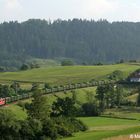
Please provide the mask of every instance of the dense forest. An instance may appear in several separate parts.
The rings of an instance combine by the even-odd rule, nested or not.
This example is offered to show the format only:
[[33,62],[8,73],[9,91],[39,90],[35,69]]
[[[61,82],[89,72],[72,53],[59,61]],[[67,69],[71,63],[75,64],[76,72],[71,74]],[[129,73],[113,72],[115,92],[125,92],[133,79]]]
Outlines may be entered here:
[[9,67],[20,67],[28,59],[34,58],[51,59],[61,59],[68,58],[74,60],[78,64],[86,63],[89,64],[93,64],[98,62],[102,62],[107,63],[119,61],[121,59],[130,60],[136,59],[140,59],[140,22],[135,23],[131,22],[113,22],[111,23],[105,20],[96,21],[92,20],[82,20],[78,19],[68,20],[57,20],[52,22],[44,20],[35,19],[31,19],[23,23],[13,22],[5,22],[0,24],[0,66]]

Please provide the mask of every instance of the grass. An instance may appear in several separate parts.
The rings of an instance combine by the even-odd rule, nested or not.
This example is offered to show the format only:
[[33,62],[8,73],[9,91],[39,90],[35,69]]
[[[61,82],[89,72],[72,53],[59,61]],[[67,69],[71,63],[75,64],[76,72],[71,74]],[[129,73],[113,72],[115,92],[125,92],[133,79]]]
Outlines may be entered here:
[[126,118],[131,119],[135,119],[140,120],[140,108],[136,107],[138,108],[134,107],[130,107],[132,108],[128,108],[114,109],[110,109],[106,110],[106,112],[104,114],[105,116],[112,117]]
[[99,127],[97,128],[106,126],[107,129],[109,126],[124,125],[129,125],[136,124],[140,123],[138,120],[134,120],[120,119],[111,118],[101,117],[83,117],[79,119],[81,120],[89,127],[94,127],[92,128],[96,127],[94,128]]
[[60,67],[62,66],[48,67],[43,67],[41,68],[24,71],[14,72],[10,72],[0,73],[0,81],[1,83],[6,82],[11,80],[15,80],[31,82],[47,82],[53,85],[58,85],[70,83],[74,83],[88,81],[94,79],[98,80],[107,78],[107,75],[111,73],[116,70],[120,70],[124,72],[125,77],[129,75],[128,74],[137,69],[140,68],[140,66],[139,65],[121,64],[115,64],[117,65],[112,65],[94,66],[68,66]]
[[27,116],[26,112],[22,110],[22,108],[15,104],[11,104],[13,105],[5,106],[4,109],[6,109],[11,110],[15,115],[18,120],[22,120],[26,118]]
[[[88,131],[83,133],[83,132],[78,133],[73,137],[61,139],[64,140],[102,140],[106,138],[111,137],[122,135],[129,135],[135,133],[140,132],[140,126],[136,126],[138,127],[129,128],[122,130],[113,130],[107,131],[109,130],[103,131]],[[118,138],[117,140],[119,140]]]
[[140,132],[140,122],[136,120],[132,120],[118,119],[111,118],[97,117],[89,117],[85,118],[80,118],[89,128],[89,130],[85,132],[80,132],[75,134],[74,137],[65,138],[62,140],[101,140],[105,138],[121,135],[125,135],[128,134],[128,135],[133,133]]

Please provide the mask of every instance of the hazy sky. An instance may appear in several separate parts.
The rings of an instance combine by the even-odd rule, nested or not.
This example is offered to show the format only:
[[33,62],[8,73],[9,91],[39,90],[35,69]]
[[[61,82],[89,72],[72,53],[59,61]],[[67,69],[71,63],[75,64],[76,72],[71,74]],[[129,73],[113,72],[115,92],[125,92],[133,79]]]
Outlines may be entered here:
[[24,21],[30,18],[34,18],[49,19],[53,20],[58,18],[65,19],[80,18],[85,19],[85,18],[89,19],[93,19],[97,20],[102,18],[111,21],[140,21],[140,0],[0,0],[0,22],[13,20]]

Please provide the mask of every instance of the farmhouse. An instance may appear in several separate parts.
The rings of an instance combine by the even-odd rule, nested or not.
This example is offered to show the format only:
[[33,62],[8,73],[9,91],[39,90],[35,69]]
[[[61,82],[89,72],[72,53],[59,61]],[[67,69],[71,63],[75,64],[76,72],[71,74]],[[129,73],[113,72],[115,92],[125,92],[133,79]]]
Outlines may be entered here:
[[130,76],[130,82],[140,82],[140,70],[135,72]]

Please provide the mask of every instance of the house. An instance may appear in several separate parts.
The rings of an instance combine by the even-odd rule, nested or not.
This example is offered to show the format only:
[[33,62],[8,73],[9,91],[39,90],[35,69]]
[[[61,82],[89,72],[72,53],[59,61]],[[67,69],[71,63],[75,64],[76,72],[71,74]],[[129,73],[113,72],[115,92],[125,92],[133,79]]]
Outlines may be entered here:
[[131,74],[129,78],[130,82],[140,82],[140,70],[138,71],[137,71]]

